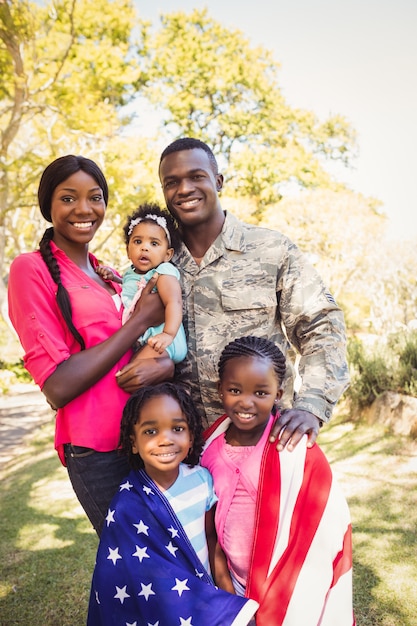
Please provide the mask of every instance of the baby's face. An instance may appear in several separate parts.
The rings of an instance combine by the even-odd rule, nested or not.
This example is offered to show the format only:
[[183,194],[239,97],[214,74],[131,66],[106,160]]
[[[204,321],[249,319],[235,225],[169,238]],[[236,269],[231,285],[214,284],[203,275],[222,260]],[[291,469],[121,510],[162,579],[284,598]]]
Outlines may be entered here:
[[128,257],[138,273],[145,274],[150,270],[155,268],[162,263],[170,261],[173,255],[173,248],[169,247],[167,236],[163,228],[156,223],[146,222],[141,222],[134,227],[127,246],[127,253]]

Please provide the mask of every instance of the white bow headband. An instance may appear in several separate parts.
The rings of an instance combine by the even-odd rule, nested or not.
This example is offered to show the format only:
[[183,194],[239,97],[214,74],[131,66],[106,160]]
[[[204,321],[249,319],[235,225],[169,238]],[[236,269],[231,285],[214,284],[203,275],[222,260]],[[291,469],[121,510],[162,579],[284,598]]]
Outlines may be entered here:
[[128,232],[128,238],[132,234],[134,227],[143,221],[149,219],[153,220],[165,231],[167,238],[169,246],[171,246],[171,239],[170,234],[167,227],[167,222],[165,217],[154,215],[156,214],[148,214],[143,217],[139,217],[131,221],[129,225]]

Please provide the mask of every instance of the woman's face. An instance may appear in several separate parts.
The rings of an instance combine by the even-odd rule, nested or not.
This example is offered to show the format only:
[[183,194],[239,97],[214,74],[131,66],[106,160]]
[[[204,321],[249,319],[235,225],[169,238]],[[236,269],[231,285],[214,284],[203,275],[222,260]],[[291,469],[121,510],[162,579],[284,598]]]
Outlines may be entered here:
[[102,190],[95,179],[84,171],[79,170],[57,186],[54,191],[51,202],[51,218],[54,229],[54,242],[60,247],[65,247],[67,243],[86,245],[91,241],[104,219],[106,207]]

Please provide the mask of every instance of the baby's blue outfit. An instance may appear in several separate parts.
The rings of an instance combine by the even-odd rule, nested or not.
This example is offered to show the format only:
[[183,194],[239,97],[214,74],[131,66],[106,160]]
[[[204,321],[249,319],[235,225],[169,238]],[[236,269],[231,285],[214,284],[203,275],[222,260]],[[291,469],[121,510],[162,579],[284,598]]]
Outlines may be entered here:
[[[134,299],[136,304],[139,295],[142,291],[145,285],[155,273],[175,276],[179,281],[180,277],[178,269],[170,263],[164,262],[156,268],[149,270],[146,274],[142,275],[135,272],[134,268],[129,268],[123,275],[123,281],[121,297],[126,313],[131,306]],[[182,323],[172,343],[166,349],[167,353],[174,363],[179,363],[185,358],[187,351],[187,346],[185,332]],[[163,332],[164,324],[158,326],[148,328],[144,334],[139,338],[138,343],[143,346],[149,338]],[[153,291],[158,291],[156,286]]]

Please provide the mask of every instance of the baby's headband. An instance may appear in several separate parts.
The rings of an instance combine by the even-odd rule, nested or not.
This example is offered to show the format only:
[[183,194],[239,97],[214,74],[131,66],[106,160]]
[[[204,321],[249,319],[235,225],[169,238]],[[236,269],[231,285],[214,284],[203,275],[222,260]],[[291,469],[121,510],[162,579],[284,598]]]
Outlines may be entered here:
[[171,239],[170,234],[167,227],[167,222],[164,216],[158,216],[154,214],[148,214],[143,217],[139,217],[131,221],[129,225],[128,232],[128,238],[132,234],[134,227],[143,221],[149,219],[153,220],[165,231],[167,238],[169,246],[171,246]]

